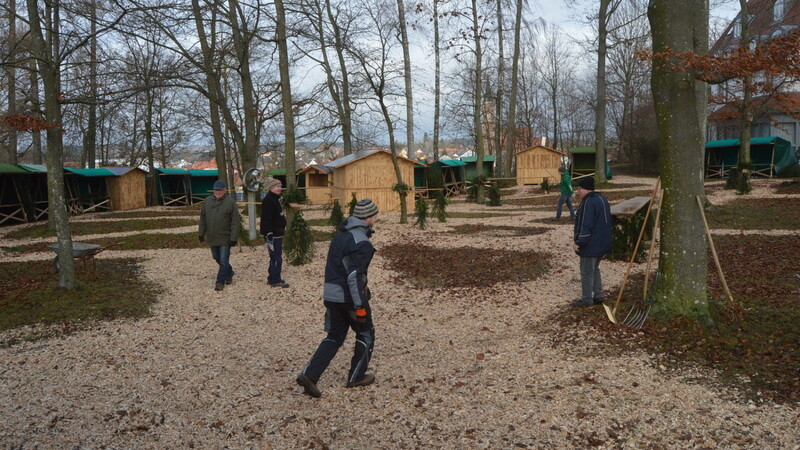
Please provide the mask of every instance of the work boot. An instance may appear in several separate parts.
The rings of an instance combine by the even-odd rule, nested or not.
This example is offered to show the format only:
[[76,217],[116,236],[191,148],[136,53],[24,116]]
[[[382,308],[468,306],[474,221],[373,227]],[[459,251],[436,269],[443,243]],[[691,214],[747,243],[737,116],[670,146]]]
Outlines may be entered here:
[[594,298],[593,300],[593,304],[596,305],[602,304],[604,303],[604,299],[602,298]]
[[304,393],[314,398],[320,398],[322,394],[320,390],[317,387],[315,382],[305,374],[301,373],[296,379],[297,383],[304,388]]
[[585,301],[582,299],[578,299],[574,301],[570,304],[574,307],[584,307],[591,306],[593,305],[593,301]]
[[215,291],[222,291],[224,288],[224,284],[220,283],[216,283],[215,286]]
[[226,277],[225,284],[227,285],[231,285],[232,283],[233,277],[232,275],[227,278]]
[[358,387],[372,385],[375,381],[375,376],[372,374],[365,374],[363,377],[356,381],[352,382],[348,382],[346,386],[348,388]]
[[275,287],[288,288],[289,286],[289,284],[284,281],[280,281],[280,282],[273,283],[269,283],[267,284],[271,287]]

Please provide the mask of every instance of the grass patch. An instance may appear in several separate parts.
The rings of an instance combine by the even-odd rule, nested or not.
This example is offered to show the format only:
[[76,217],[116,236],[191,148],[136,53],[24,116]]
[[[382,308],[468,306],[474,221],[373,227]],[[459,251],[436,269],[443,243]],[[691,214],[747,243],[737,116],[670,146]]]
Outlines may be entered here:
[[[722,239],[715,243],[732,293],[745,306],[741,314],[730,314],[736,310],[725,297],[709,254],[709,288],[715,319],[714,326],[705,326],[682,319],[659,321],[649,317],[642,330],[633,330],[611,324],[600,308],[574,308],[562,311],[554,319],[562,325],[554,340],[572,339],[577,341],[586,339],[585,335],[575,335],[573,330],[591,328],[604,339],[625,349],[655,352],[663,364],[679,369],[688,363],[717,370],[721,376],[715,382],[741,387],[753,399],[789,403],[800,401],[800,318],[800,280],[796,263],[785,255],[800,255],[800,241],[778,236],[750,236]],[[632,277],[623,299],[623,305],[630,305],[642,292],[643,276]],[[628,309],[621,307],[618,316],[624,317]],[[616,299],[618,288],[607,297]]]
[[522,198],[504,199],[504,204],[511,206],[524,206],[528,207],[533,206],[535,207],[548,206],[556,207],[558,202],[559,194],[543,196]]
[[800,180],[787,180],[773,187],[773,192],[777,194],[800,194]]
[[569,216],[569,211],[565,207],[562,211],[562,216],[557,222],[554,217],[543,218],[537,219],[533,219],[529,222],[533,223],[537,223],[551,225],[555,225],[568,224],[571,226],[575,223]]
[[505,237],[514,236],[529,236],[538,235],[550,231],[550,228],[538,227],[523,227],[517,226],[495,225],[471,224],[464,224],[450,227],[455,232],[461,234],[475,234],[492,232],[499,236]]
[[329,224],[329,220],[327,217],[325,218],[309,219],[305,219],[309,226],[330,227],[332,228],[332,225]]
[[98,262],[96,271],[78,270],[76,275],[81,289],[69,291],[57,289],[57,275],[53,273],[51,261],[10,262],[0,264],[0,289],[4,293],[0,302],[0,332],[27,325],[68,325],[93,320],[111,320],[121,318],[137,318],[149,316],[151,307],[159,294],[159,287],[140,276],[141,269],[140,261],[133,259],[109,259]]
[[800,228],[800,198],[771,199],[767,198],[738,198],[723,205],[713,207],[706,211],[706,216],[711,228],[754,230],[781,229],[795,230]]
[[[108,251],[131,250],[174,249],[187,249],[191,248],[206,247],[205,243],[199,243],[196,231],[187,233],[173,234],[146,233],[118,238],[106,238],[92,239],[91,243],[100,245],[104,247],[109,247]],[[47,246],[49,242],[13,247],[0,247],[1,251],[10,252],[13,248],[17,252],[31,253],[36,252],[52,252]]]
[[[73,236],[96,234],[103,234],[161,229],[169,229],[188,226],[198,226],[198,220],[190,219],[173,219],[161,218],[159,219],[139,219],[124,221],[105,221],[101,222],[85,221],[72,222],[70,225],[71,231]],[[55,237],[55,231],[47,230],[47,223],[37,224],[37,225],[16,230],[6,234],[6,238],[14,239]]]
[[463,218],[467,219],[476,218],[476,219],[485,218],[506,217],[515,215],[516,214],[500,213],[478,212],[455,212],[447,211],[447,218]]
[[[536,279],[545,274],[550,268],[547,255],[529,251],[524,252],[518,251],[486,249],[479,249],[468,247],[446,248],[442,249],[427,246],[419,242],[400,243],[381,248],[381,256],[389,260],[389,268],[399,273],[395,279],[399,282],[406,282],[419,289],[433,288],[484,287],[504,282],[524,282]],[[470,261],[468,273],[464,271],[464,261]]]
[[113,218],[117,219],[128,218],[139,218],[162,217],[187,216],[199,217],[200,211],[199,207],[177,207],[173,210],[148,210],[148,209],[133,211],[126,211],[106,213],[98,216],[98,218]]
[[333,236],[335,235],[335,231],[324,231],[316,230],[312,229],[311,231],[314,242],[324,241],[328,241],[332,240]]

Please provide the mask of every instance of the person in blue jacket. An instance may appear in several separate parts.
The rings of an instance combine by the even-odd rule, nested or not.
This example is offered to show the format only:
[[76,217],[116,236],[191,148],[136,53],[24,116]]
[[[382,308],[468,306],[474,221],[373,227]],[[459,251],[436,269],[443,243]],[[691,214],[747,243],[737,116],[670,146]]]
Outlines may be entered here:
[[349,217],[339,225],[337,234],[332,239],[326,261],[323,300],[326,308],[325,323],[326,338],[322,341],[306,367],[296,378],[297,383],[304,388],[304,393],[316,398],[322,395],[317,386],[318,381],[344,342],[350,328],[356,333],[356,341],[346,386],[348,388],[371,385],[375,380],[375,376],[367,372],[374,345],[375,335],[370,305],[371,294],[368,284],[367,274],[375,249],[370,241],[378,215],[378,207],[372,200],[364,199],[356,204],[353,215]]
[[609,202],[603,195],[595,191],[594,177],[586,177],[579,181],[578,195],[581,200],[576,216],[574,227],[574,240],[573,247],[576,253],[580,258],[580,267],[582,294],[581,298],[573,302],[573,306],[589,306],[603,303],[603,293],[601,276],[599,265],[603,257],[612,251],[612,219]]

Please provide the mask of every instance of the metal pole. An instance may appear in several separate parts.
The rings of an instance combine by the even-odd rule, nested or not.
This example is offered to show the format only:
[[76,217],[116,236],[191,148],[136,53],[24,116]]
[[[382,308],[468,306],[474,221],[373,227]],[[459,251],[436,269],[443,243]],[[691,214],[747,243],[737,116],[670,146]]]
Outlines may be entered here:
[[256,219],[255,200],[256,202],[255,192],[249,191],[247,192],[248,212],[248,219],[249,237],[250,241],[255,241],[256,237]]

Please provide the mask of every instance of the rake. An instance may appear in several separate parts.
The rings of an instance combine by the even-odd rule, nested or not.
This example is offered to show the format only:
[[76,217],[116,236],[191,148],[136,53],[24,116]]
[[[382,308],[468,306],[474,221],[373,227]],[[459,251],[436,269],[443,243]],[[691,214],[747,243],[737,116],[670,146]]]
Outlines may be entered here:
[[632,328],[641,328],[650,312],[652,304],[647,297],[649,286],[650,270],[655,250],[655,241],[658,234],[660,222],[659,221],[663,194],[659,199],[655,218],[655,222],[650,245],[645,273],[642,299],[634,302],[628,314],[622,323]]
[[[638,253],[639,246],[643,237],[649,216],[655,201],[655,198],[658,192],[660,183],[660,176],[656,181],[656,182],[645,216],[639,235],[625,273],[618,297],[614,305],[613,309],[605,304],[603,304],[604,309],[608,317],[611,322],[617,324],[616,312],[621,300],[633,264]],[[656,223],[659,221],[656,218]],[[655,237],[655,231],[653,235]]]

